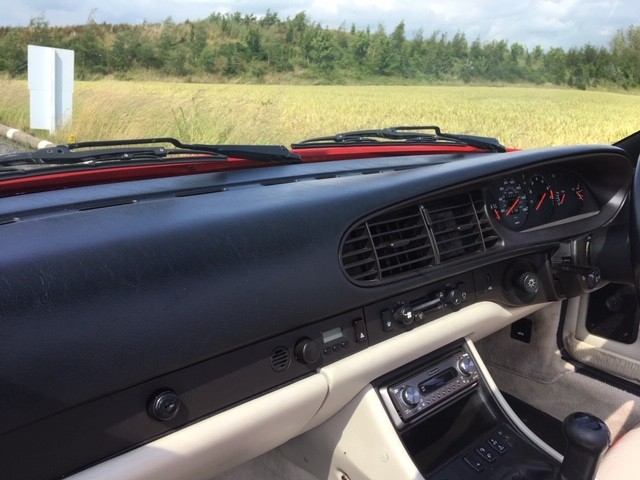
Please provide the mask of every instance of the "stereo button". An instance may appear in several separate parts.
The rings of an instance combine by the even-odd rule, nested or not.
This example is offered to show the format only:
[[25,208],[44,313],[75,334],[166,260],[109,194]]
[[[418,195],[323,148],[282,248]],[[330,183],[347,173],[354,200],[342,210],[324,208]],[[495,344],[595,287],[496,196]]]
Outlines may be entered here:
[[468,355],[464,355],[458,362],[458,367],[461,372],[465,375],[469,375],[475,370],[475,366],[473,361],[472,360]]
[[403,389],[402,394],[402,399],[405,404],[410,407],[416,407],[420,402],[421,397],[420,392],[415,388],[410,386]]
[[506,452],[506,447],[498,440],[494,437],[490,437],[487,441],[488,444],[498,452],[498,453],[503,454]]
[[320,358],[321,350],[319,344],[308,337],[304,337],[297,342],[294,349],[294,353],[298,361],[304,364],[312,364],[317,362]]
[[496,457],[494,453],[483,446],[482,446],[475,449],[478,454],[484,458],[487,462],[491,463],[495,461]]
[[477,472],[480,472],[484,470],[484,468],[482,462],[476,456],[472,455],[468,455],[463,457],[463,461],[470,467]]

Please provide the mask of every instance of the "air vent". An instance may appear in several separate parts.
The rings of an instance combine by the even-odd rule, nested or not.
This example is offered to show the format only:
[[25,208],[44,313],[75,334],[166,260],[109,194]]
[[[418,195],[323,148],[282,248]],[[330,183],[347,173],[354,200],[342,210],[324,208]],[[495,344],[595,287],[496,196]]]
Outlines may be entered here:
[[461,256],[484,251],[484,242],[474,207],[469,194],[463,194],[458,196],[446,198],[435,202],[430,202],[425,206],[429,225],[432,232],[438,255],[439,263]]
[[289,366],[291,361],[290,353],[286,347],[278,347],[274,349],[270,357],[270,361],[272,369],[277,372],[282,372],[286,370]]
[[380,279],[398,276],[428,267],[434,263],[434,256],[421,207],[413,206],[392,213],[384,217],[378,218],[367,223],[378,262]]
[[485,202],[482,193],[479,191],[474,191],[470,194],[478,220],[482,237],[484,242],[484,247],[486,251],[498,245],[502,240],[491,225],[484,207]]
[[343,245],[342,256],[343,266],[349,277],[358,282],[367,282],[385,280],[428,267],[434,263],[434,255],[421,208],[418,204],[375,218],[354,228],[347,237]]
[[374,281],[379,279],[379,270],[377,260],[375,256],[370,235],[366,224],[361,224],[352,230],[343,244],[342,253],[342,258],[343,266],[349,278],[359,282],[365,282]]
[[480,190],[422,203],[416,203],[374,217],[354,227],[345,238],[342,248],[342,264],[346,274],[353,281],[360,284],[371,284],[397,279],[454,259],[483,252],[497,245],[501,239],[492,228],[484,210],[484,201]]

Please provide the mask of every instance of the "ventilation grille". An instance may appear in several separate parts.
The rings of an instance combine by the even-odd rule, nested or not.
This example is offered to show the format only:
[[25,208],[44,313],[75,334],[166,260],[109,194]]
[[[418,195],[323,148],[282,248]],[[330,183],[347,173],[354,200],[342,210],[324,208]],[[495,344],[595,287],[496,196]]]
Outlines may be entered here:
[[484,242],[485,251],[497,246],[502,240],[492,226],[489,220],[488,215],[484,207],[485,202],[482,193],[479,191],[473,191],[470,195],[478,220],[482,237]]
[[460,256],[484,251],[483,240],[473,204],[467,194],[449,198],[435,202],[427,203],[426,208],[428,215],[428,221],[439,256],[439,262],[443,262]]
[[277,372],[281,372],[286,370],[290,366],[291,360],[290,353],[286,347],[279,347],[274,349],[270,357],[270,363],[273,370]]
[[348,277],[355,282],[368,284],[396,279],[460,257],[483,252],[495,246],[501,240],[492,228],[484,210],[484,203],[481,192],[476,191],[425,203],[416,203],[372,218],[354,227],[347,236],[342,247],[342,265]]

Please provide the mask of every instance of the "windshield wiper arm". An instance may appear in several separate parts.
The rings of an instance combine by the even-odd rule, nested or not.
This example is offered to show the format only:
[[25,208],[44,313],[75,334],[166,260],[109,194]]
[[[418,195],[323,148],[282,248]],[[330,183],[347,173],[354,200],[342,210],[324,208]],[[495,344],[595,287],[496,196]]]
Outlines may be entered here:
[[[301,157],[282,146],[274,145],[228,145],[184,144],[173,138],[165,137],[161,138],[86,142],[50,147],[30,152],[23,152],[0,156],[0,166],[29,165],[39,166],[94,165],[107,163],[136,164],[155,161],[172,156],[171,162],[180,161],[194,161],[190,156],[207,154],[208,158],[197,160],[226,161],[229,156],[249,160],[289,164],[301,162]],[[170,144],[177,148],[166,148],[162,146],[148,146],[159,143]],[[132,147],[136,145],[148,145],[143,147]]]
[[[493,152],[506,152],[506,148],[495,138],[460,134],[443,133],[438,126],[401,126],[382,129],[362,130],[341,133],[331,136],[312,138],[292,145],[293,149],[307,148],[320,146],[341,145],[353,145],[401,143],[416,144],[433,144],[444,143],[463,146],[470,146]],[[428,134],[425,130],[434,132]]]

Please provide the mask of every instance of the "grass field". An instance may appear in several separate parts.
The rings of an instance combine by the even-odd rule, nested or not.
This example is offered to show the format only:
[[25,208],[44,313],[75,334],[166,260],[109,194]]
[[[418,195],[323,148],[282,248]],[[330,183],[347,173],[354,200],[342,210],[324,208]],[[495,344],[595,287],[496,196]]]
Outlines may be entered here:
[[[51,139],[65,144],[71,134],[78,141],[121,138],[174,136],[186,142],[213,143],[276,143],[286,145],[305,138],[356,129],[408,125],[438,124],[446,132],[495,136],[507,145],[525,148],[574,143],[610,143],[640,129],[640,95],[550,88],[462,86],[314,86],[228,85],[122,82],[106,80],[93,82],[75,82],[73,121]],[[26,81],[0,79],[0,123],[29,131],[29,93]],[[47,139],[49,132],[34,132]]]

